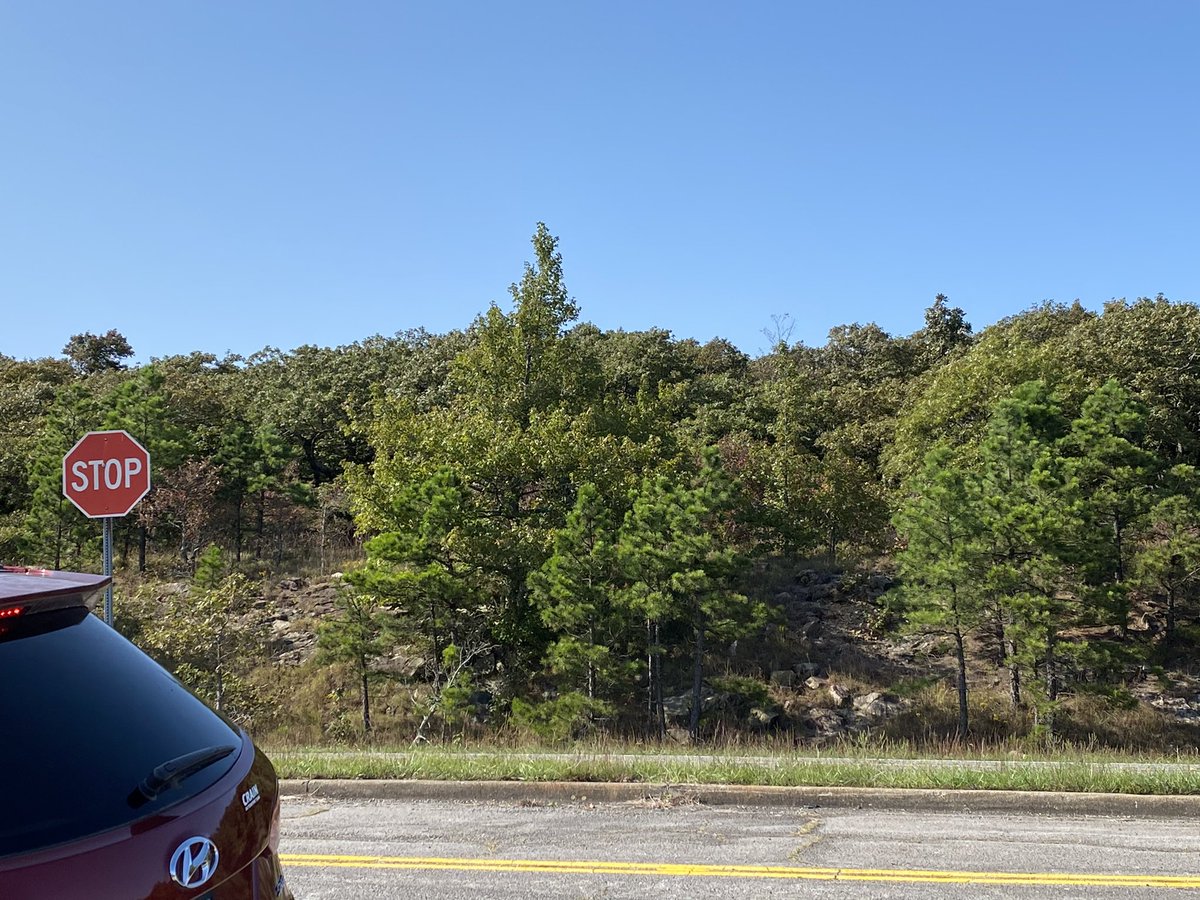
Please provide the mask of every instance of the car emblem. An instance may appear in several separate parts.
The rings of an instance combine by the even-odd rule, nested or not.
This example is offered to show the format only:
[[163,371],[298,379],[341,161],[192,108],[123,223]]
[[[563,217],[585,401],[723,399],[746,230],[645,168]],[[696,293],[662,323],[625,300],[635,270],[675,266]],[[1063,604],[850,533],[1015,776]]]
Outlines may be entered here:
[[197,836],[184,841],[175,851],[170,861],[170,873],[173,880],[184,888],[195,888],[207,883],[217,868],[219,856],[217,848],[208,838]]

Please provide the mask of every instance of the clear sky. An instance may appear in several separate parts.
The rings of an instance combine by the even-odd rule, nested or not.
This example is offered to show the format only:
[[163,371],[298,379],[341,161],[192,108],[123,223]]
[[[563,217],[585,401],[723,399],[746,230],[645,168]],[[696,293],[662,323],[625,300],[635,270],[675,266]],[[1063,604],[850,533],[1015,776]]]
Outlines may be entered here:
[[118,329],[130,339],[139,359],[193,351],[250,353],[265,346],[336,345],[419,326],[438,332],[466,326],[519,277],[538,220],[559,236],[567,283],[586,320],[605,328],[665,327],[679,337],[726,337],[753,355],[766,349],[773,317],[791,316],[792,339],[821,344],[832,325],[874,321],[895,334],[914,331],[936,292],[946,292],[977,328],[1048,298],[1100,307],[1110,297],[1164,294],[1200,301],[1200,3],[1190,0],[1147,2],[623,2],[412,2],[0,0],[0,352],[19,357],[57,355],[72,333]]

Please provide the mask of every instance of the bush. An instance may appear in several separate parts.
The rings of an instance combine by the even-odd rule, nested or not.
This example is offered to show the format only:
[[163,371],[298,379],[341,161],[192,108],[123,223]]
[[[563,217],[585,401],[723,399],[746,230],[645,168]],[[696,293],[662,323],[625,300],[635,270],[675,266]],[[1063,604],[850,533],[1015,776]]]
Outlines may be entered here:
[[546,741],[560,743],[582,737],[593,725],[596,719],[609,716],[612,712],[611,706],[603,701],[591,699],[578,692],[570,692],[553,699],[535,703],[526,702],[516,697],[512,702],[510,723],[516,728],[527,731]]

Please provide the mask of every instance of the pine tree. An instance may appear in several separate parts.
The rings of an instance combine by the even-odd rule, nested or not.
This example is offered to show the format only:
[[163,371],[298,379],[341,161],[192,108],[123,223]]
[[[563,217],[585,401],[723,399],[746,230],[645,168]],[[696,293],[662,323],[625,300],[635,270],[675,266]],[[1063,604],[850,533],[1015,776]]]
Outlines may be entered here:
[[1069,428],[1058,401],[1044,382],[1034,381],[1023,384],[994,408],[980,453],[983,474],[982,530],[988,545],[988,563],[983,583],[996,605],[994,620],[1004,659],[1009,669],[1014,702],[1021,703],[1022,669],[1041,673],[1048,720],[1052,728],[1052,713],[1060,688],[1061,632],[1077,618],[1077,602],[1064,588],[1068,578],[1063,558],[1064,539],[1072,523],[1072,509],[1063,496],[1063,462],[1057,446]]
[[555,635],[547,656],[552,673],[567,676],[576,690],[581,687],[589,700],[597,700],[602,682],[610,692],[622,673],[621,649],[629,637],[630,620],[616,601],[618,578],[615,516],[592,483],[581,485],[575,505],[555,535],[552,555],[530,578],[531,595],[547,628]]
[[965,737],[969,727],[965,642],[968,636],[983,624],[986,606],[979,582],[984,564],[980,496],[975,480],[955,464],[951,450],[940,444],[927,453],[922,471],[905,485],[907,498],[894,520],[896,528],[907,544],[897,557],[904,583],[901,595],[909,627],[922,633],[950,635],[954,640],[957,666],[958,736]]
[[[1174,493],[1160,501],[1147,516],[1149,526],[1145,531],[1143,546],[1135,561],[1134,570],[1141,585],[1163,601],[1166,612],[1165,645],[1173,648],[1177,639],[1179,617],[1185,613],[1195,614],[1200,596],[1200,504],[1194,489],[1184,492]],[[1196,484],[1196,473],[1191,467],[1179,466],[1173,472],[1175,482]]]
[[721,517],[733,508],[732,486],[720,467],[716,452],[708,452],[699,473],[689,483],[662,475],[643,481],[620,532],[618,556],[628,586],[622,596],[646,621],[648,706],[651,722],[660,738],[665,737],[664,676],[665,634],[690,633],[692,664],[692,703],[689,730],[693,740],[698,740],[706,639],[711,635],[732,639],[752,631],[766,616],[763,607],[728,587],[740,563],[736,553],[724,538]]
[[1086,596],[1097,620],[1104,624],[1114,623],[1126,634],[1130,615],[1128,571],[1132,549],[1130,536],[1155,500],[1158,465],[1155,456],[1141,446],[1144,417],[1142,409],[1116,381],[1111,379],[1084,400],[1081,413],[1063,442],[1064,452],[1069,455],[1065,468],[1070,490],[1077,495],[1078,527],[1069,537],[1071,555],[1080,568]]
[[[152,364],[137,370],[136,374],[121,384],[109,399],[111,406],[105,424],[107,428],[125,430],[149,452],[153,470],[160,474],[181,464],[192,451],[192,441],[187,429],[177,422],[171,405],[166,395],[164,377]],[[137,514],[138,560],[139,571],[145,571],[149,527],[147,516],[153,503],[146,503]],[[151,492],[161,478],[151,478]]]
[[396,645],[395,619],[393,614],[379,608],[377,597],[348,588],[339,592],[336,602],[336,615],[320,623],[318,634],[319,662],[349,662],[360,687],[361,712],[364,731],[369,733],[372,729],[370,710],[370,681],[379,674],[372,666]]
[[82,384],[72,383],[60,388],[42,424],[30,468],[33,495],[23,528],[27,559],[61,569],[66,561],[76,568],[87,568],[85,548],[96,540],[96,527],[63,496],[63,457],[79,438],[96,427],[99,411],[95,400]]
[[494,619],[479,604],[486,606],[487,591],[481,589],[479,574],[470,561],[470,549],[465,542],[470,529],[470,508],[467,491],[454,471],[443,467],[422,483],[403,489],[394,502],[391,518],[396,528],[372,538],[366,543],[367,561],[363,567],[347,573],[347,580],[363,594],[376,597],[396,613],[398,627],[407,631],[406,637],[423,646],[431,671],[438,671],[447,646],[473,648],[492,643]]

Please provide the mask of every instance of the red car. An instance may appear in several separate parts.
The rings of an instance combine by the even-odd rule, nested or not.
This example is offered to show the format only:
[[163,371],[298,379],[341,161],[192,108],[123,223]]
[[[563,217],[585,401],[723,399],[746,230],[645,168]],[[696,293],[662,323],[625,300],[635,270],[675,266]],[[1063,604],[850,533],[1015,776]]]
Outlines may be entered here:
[[92,575],[5,568],[0,569],[0,809],[0,897],[4,900],[141,900],[271,900],[293,900],[277,858],[280,808],[275,769],[244,732],[208,708],[161,667],[91,613],[92,604],[109,579]]

